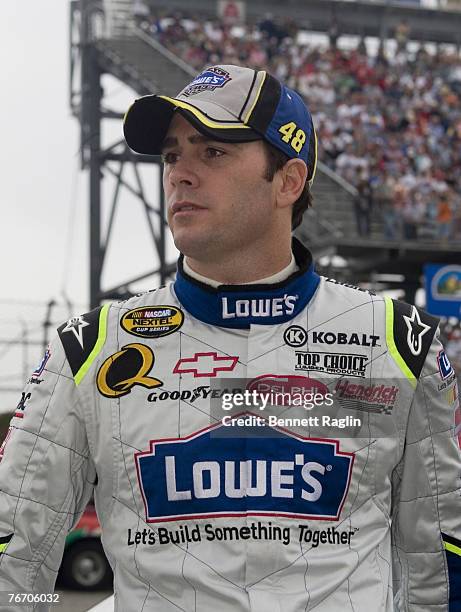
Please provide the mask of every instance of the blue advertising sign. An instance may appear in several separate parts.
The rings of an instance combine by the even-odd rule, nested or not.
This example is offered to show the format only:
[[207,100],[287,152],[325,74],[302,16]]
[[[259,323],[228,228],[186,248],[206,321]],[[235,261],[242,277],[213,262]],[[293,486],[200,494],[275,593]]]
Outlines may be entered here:
[[451,264],[428,264],[424,266],[426,294],[426,309],[429,313],[440,316],[461,318],[461,265]]

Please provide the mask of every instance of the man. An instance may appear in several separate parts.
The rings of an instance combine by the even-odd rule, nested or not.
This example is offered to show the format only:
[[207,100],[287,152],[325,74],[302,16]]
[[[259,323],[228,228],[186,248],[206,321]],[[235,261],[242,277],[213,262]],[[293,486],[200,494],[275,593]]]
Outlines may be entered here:
[[16,414],[0,468],[0,533],[1,539],[0,590],[51,592],[66,536],[94,491],[104,547],[113,568],[117,611],[281,611],[452,611],[460,609],[461,526],[460,450],[454,422],[457,405],[455,374],[437,338],[437,320],[420,310],[316,275],[309,252],[290,235],[310,201],[309,188],[316,166],[316,140],[310,114],[299,96],[267,73],[234,66],[214,66],[197,76],[176,98],[148,96],[136,101],[125,118],[125,138],[135,152],[163,155],[168,221],[180,255],[175,283],[122,302],[104,306],[64,324],[32,378]]

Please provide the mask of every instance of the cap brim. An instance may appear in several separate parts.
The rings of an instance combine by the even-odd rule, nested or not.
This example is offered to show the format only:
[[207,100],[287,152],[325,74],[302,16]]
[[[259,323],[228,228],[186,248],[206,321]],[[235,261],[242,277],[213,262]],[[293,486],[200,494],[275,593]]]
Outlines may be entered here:
[[126,113],[123,127],[125,139],[130,148],[139,154],[158,155],[162,152],[162,145],[168,130],[172,118],[175,111],[180,113],[201,133],[222,142],[249,142],[262,139],[264,137],[254,130],[238,122],[234,119],[227,121],[217,121],[195,106],[188,104],[183,101],[164,96],[150,95],[136,100]]

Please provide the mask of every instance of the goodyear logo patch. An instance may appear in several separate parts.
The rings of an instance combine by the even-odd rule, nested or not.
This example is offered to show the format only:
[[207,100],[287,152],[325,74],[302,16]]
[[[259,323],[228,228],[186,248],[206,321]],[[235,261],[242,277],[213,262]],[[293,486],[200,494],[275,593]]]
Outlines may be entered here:
[[156,338],[169,335],[179,330],[182,325],[184,320],[184,316],[181,310],[173,306],[167,305],[162,305],[158,306],[147,306],[131,310],[124,314],[120,322],[121,327],[130,334],[140,337],[147,338]]
[[270,444],[258,427],[247,427],[244,437],[220,437],[218,430],[224,426],[218,423],[182,439],[151,440],[149,450],[135,454],[136,467],[148,522],[172,521],[222,516],[284,516],[305,519],[338,520],[349,488],[354,454],[340,451],[338,440],[308,439],[278,427],[272,428]]

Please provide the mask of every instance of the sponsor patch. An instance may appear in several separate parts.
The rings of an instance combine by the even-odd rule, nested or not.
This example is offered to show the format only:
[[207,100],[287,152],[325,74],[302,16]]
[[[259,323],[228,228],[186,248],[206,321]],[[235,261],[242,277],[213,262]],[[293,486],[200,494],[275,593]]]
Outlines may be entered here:
[[379,341],[381,336],[364,333],[359,333],[333,332],[318,330],[313,330],[311,333],[311,342],[314,344],[324,344],[331,345],[335,344],[342,345],[347,345],[366,346],[371,347],[380,346]]
[[352,537],[356,534],[359,528],[345,529],[339,529],[334,526],[321,529],[313,529],[308,525],[303,524],[291,527],[277,525],[273,525],[271,521],[251,521],[242,526],[211,523],[193,524],[180,524],[175,528],[170,529],[159,526],[155,529],[147,528],[141,530],[127,529],[127,546],[143,544],[148,546],[175,545],[206,541],[211,542],[219,542],[247,540],[258,541],[278,541],[287,546],[293,541],[309,544],[312,549],[322,545],[345,546],[350,546]]
[[366,368],[369,358],[365,355],[318,352],[307,352],[295,351],[295,370],[314,371],[344,376],[365,377]]
[[215,89],[224,87],[231,79],[229,72],[219,67],[215,66],[209,68],[202,72],[179,94],[186,97],[205,91],[214,91]]
[[456,382],[456,375],[454,371],[451,376],[449,376],[447,380],[437,385],[439,391],[446,389],[447,389]]
[[22,392],[20,401],[18,403],[16,407],[16,411],[14,415],[15,417],[22,418],[24,417],[24,414],[27,407],[27,403],[30,399],[31,397],[31,393],[29,392]]
[[367,412],[391,414],[395,402],[399,391],[398,387],[394,385],[387,386],[383,384],[361,384],[351,383],[345,380],[341,380],[337,382],[335,389],[336,396],[341,406],[348,409],[358,410]]
[[151,440],[147,451],[135,453],[138,480],[144,503],[147,522],[175,521],[209,517],[238,516],[282,516],[301,519],[338,520],[350,485],[354,454],[340,451],[340,440],[305,438],[282,428],[274,427],[270,444],[258,427],[247,427],[248,435],[225,438],[219,436],[219,430],[224,427],[220,422],[180,439]]
[[224,297],[221,298],[222,310],[222,319],[245,318],[274,318],[288,316],[293,314],[296,302],[299,298],[299,295],[290,295],[286,294],[281,297],[252,299],[235,299]]
[[101,366],[97,375],[97,387],[100,393],[106,397],[112,398],[119,397],[129,394],[134,386],[142,386],[149,389],[164,385],[163,382],[156,378],[148,376],[154,364],[155,359],[153,351],[149,347],[136,343],[123,346],[121,350],[107,358]]
[[307,341],[308,336],[306,330],[299,326],[294,325],[287,328],[284,334],[284,341],[288,346],[296,348],[304,345]]
[[175,401],[181,400],[191,404],[200,399],[220,399],[226,394],[232,394],[241,392],[241,388],[227,389],[213,389],[208,385],[203,385],[192,389],[172,390],[173,391],[163,390],[150,393],[147,398],[147,402],[159,402],[168,400]]
[[340,285],[351,289],[370,294],[368,295],[376,296],[376,293],[368,289],[360,287],[357,286],[352,284],[341,282],[335,279],[329,278],[325,278],[325,282],[337,285]]
[[31,379],[38,379],[43,372],[51,356],[51,351],[49,346],[48,346],[45,352],[45,353],[37,367],[33,372],[31,376]]
[[192,358],[183,358],[179,360],[174,367],[173,373],[178,374],[192,373],[195,378],[200,377],[216,377],[220,371],[232,371],[235,367],[238,361],[238,356],[220,356],[215,352],[205,352],[203,353],[196,353]]
[[269,375],[263,375],[252,380],[247,386],[247,390],[251,392],[255,391],[260,394],[264,395],[269,394],[274,398],[274,405],[291,405],[290,398],[294,395],[315,395],[324,396],[328,395],[328,387],[320,381],[303,376],[286,376],[267,374]]
[[440,350],[437,356],[437,360],[439,372],[442,380],[445,380],[452,375],[454,371],[452,366],[446,353],[445,350]]
[[169,335],[179,330],[183,324],[184,316],[181,310],[173,306],[167,305],[161,305],[159,306],[147,306],[131,310],[123,315],[120,321],[121,327],[130,334],[140,337],[147,338],[157,338]]

